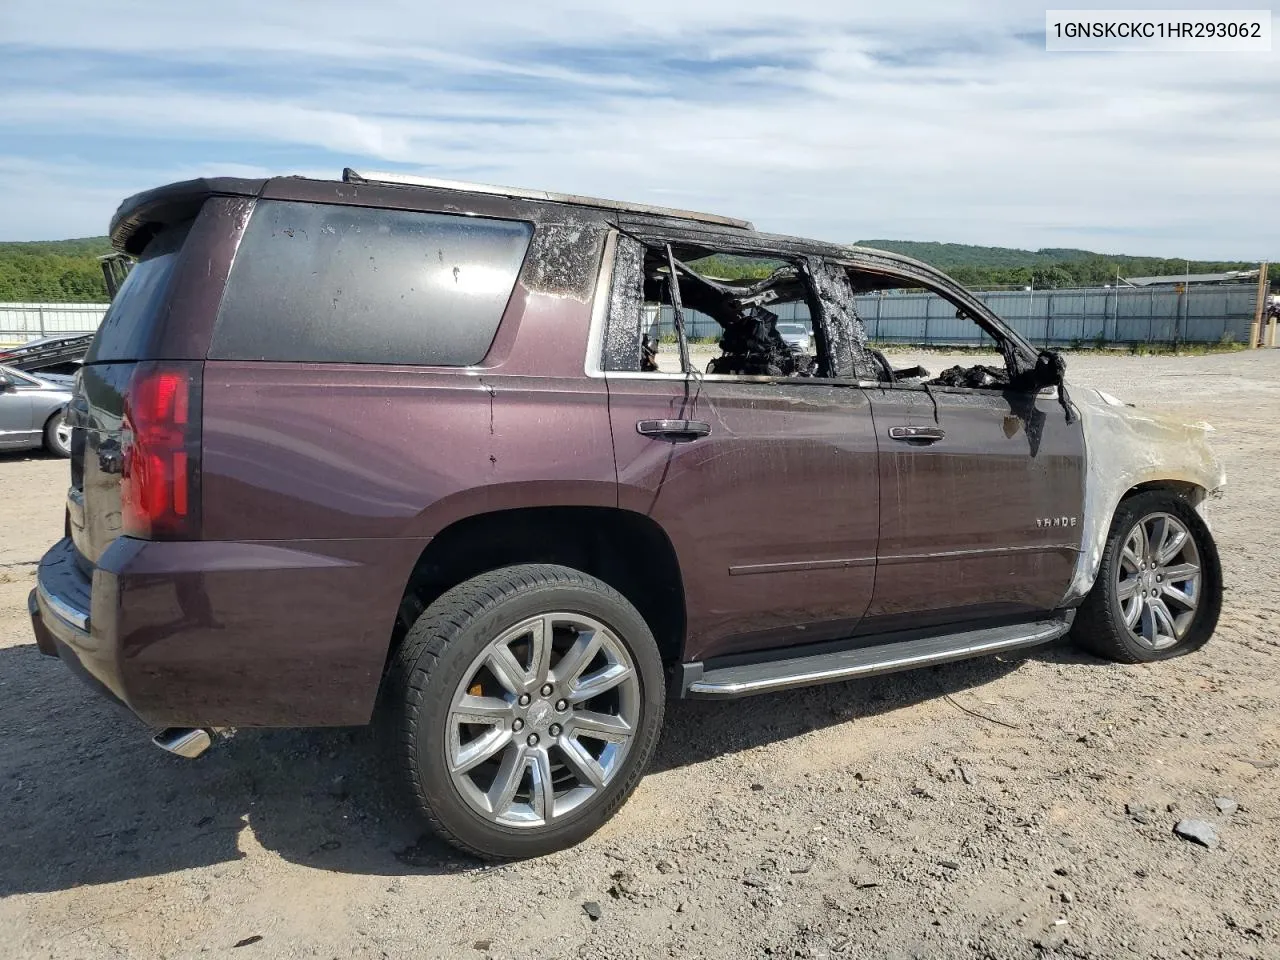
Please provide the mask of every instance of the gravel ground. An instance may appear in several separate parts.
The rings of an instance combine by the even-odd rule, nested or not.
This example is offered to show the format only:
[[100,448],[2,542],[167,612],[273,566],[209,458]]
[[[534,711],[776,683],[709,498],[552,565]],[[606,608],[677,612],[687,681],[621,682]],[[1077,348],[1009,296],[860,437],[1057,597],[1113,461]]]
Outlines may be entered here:
[[[486,869],[423,837],[393,802],[367,731],[245,731],[194,763],[168,758],[148,744],[143,729],[84,689],[58,662],[39,656],[29,635],[24,602],[41,549],[60,534],[66,462],[12,455],[0,457],[0,909],[0,940],[8,957],[591,957],[1280,957],[1280,796],[1278,785],[1280,530],[1275,513],[1275,479],[1280,462],[1280,350],[1190,358],[1075,357],[1069,362],[1075,382],[1102,386],[1124,399],[1210,421],[1230,476],[1227,496],[1212,507],[1228,584],[1217,638],[1198,654],[1152,667],[1116,667],[1060,645],[1031,652],[726,704],[676,703],[652,771],[614,821],[579,848],[537,861]],[[1204,819],[1217,831],[1213,849],[1177,837],[1172,828],[1181,818]],[[919,358],[934,371],[955,361],[935,354]]]

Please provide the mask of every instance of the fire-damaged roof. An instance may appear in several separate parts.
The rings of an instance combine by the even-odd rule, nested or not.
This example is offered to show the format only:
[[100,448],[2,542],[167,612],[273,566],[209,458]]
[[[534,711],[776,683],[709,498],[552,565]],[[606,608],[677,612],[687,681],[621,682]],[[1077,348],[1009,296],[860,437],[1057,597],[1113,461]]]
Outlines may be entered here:
[[743,219],[695,211],[540,190],[388,173],[362,174],[345,167],[341,180],[325,181],[299,177],[258,178],[252,179],[228,177],[203,178],[174,183],[136,194],[124,200],[112,218],[109,231],[114,248],[126,254],[138,255],[153,235],[166,225],[192,218],[207,198],[218,196],[300,200],[316,202],[349,202],[356,191],[387,191],[387,205],[395,205],[395,190],[404,196],[403,187],[416,188],[424,194],[453,193],[471,195],[477,213],[488,202],[511,199],[569,206],[657,220],[677,221],[732,231],[754,232],[752,222]]
[[618,201],[579,195],[559,193],[529,188],[509,187],[482,183],[381,172],[359,173],[351,168],[343,168],[343,182],[352,183],[371,182],[430,187],[516,198],[536,200],[690,220],[749,230],[755,230],[751,221],[714,214],[648,204]]

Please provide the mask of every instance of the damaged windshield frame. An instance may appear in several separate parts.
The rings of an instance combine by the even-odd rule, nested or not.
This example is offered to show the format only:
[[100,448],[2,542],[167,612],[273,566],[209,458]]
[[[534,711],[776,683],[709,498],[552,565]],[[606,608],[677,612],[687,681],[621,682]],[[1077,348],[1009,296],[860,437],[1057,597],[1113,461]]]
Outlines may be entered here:
[[[913,271],[874,267],[846,260],[837,261],[849,276],[850,287],[856,290],[868,289],[854,281],[853,273],[866,277],[879,277],[895,282],[895,286],[874,289],[922,288],[943,299],[956,309],[956,317],[968,320],[992,337],[1005,362],[1003,372],[979,363],[969,367],[957,365],[935,375],[916,367],[926,379],[918,377],[898,381],[891,366],[879,351],[870,351],[880,358],[888,375],[888,382],[881,381],[880,386],[907,389],[1025,393],[1056,398],[1069,424],[1075,422],[1077,415],[1068,392],[1065,376],[1066,362],[1060,351],[1048,349],[1037,350],[1020,336],[1008,329],[975,297],[962,287],[941,283]],[[954,383],[938,382],[948,374],[973,379],[993,378],[993,383]]]
[[[592,363],[597,373],[651,378],[704,378],[758,382],[815,382],[865,387],[922,387],[924,380],[897,380],[888,359],[871,345],[861,319],[849,301],[872,279],[884,280],[884,288],[922,288],[942,298],[994,340],[993,347],[1005,360],[1002,381],[976,385],[929,384],[936,388],[953,390],[1052,389],[1061,383],[1062,359],[1051,351],[1038,350],[1012,332],[967,291],[932,276],[927,266],[908,264],[869,262],[850,247],[838,252],[781,238],[776,244],[743,244],[731,238],[690,231],[637,234],[611,223],[619,242],[629,241],[639,262],[633,264],[635,291],[614,287],[602,326],[611,340],[621,317],[632,332],[618,341],[621,350],[596,352]],[[791,269],[809,307],[809,322],[815,341],[808,372],[770,370],[766,372],[702,372],[691,368],[686,285],[691,281],[730,296],[740,283],[703,274],[675,255],[680,247],[693,248],[697,260],[712,256],[765,259],[785,265],[756,284],[768,283],[782,270]],[[676,315],[675,332],[680,355],[680,372],[644,366],[656,362],[657,342],[643,332],[642,315],[632,328],[630,312],[643,313],[646,261],[649,281],[661,277],[668,292],[667,301]],[[747,308],[753,306],[748,283],[742,282],[741,292]],[[722,340],[729,327],[716,315]],[[639,357],[633,362],[629,347],[634,342]],[[724,355],[740,361],[745,358],[727,350]],[[780,318],[775,315],[770,332],[775,332]],[[673,285],[679,302],[669,295]],[[655,271],[654,255],[662,261]],[[816,271],[826,279],[819,285]]]
[[[891,282],[882,289],[921,288],[949,302],[961,315],[975,324],[994,341],[994,349],[1004,357],[1006,371],[1011,379],[1024,376],[1036,366],[1040,356],[1048,351],[1036,348],[1013,330],[1007,327],[964,287],[946,283],[923,272],[890,265],[869,264],[858,258],[833,258],[833,262],[852,274],[883,278]],[[861,288],[850,280],[856,291]],[[985,389],[981,388],[954,388],[959,389]]]
[[[955,308],[957,318],[972,322],[994,340],[994,348],[1004,359],[1003,382],[986,384],[939,384],[933,376],[926,383],[936,389],[963,390],[1029,390],[1057,394],[1068,412],[1068,419],[1072,416],[1065,394],[1065,360],[1060,352],[1048,349],[1037,349],[1015,332],[1009,329],[965,288],[941,283],[917,272],[870,265],[846,259],[837,261],[850,275],[850,284],[857,291],[866,292],[870,290],[920,288],[938,296]],[[867,287],[856,282],[853,275],[887,280],[884,287]],[[965,370],[992,370],[984,365],[975,364]],[[917,386],[912,383],[902,383],[904,387]]]

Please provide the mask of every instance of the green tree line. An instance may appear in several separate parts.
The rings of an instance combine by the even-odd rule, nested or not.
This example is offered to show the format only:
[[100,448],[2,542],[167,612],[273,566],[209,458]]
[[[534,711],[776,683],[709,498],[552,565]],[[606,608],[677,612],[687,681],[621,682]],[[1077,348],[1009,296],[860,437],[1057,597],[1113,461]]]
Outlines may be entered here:
[[862,245],[897,252],[923,261],[948,273],[966,286],[977,287],[1005,285],[1032,286],[1037,289],[1099,286],[1116,283],[1117,277],[1178,276],[1187,273],[1216,273],[1257,268],[1257,262],[1227,261],[1189,261],[1178,259],[1102,254],[1071,248],[1045,248],[1037,251],[943,243],[882,240],[867,240]]
[[[1036,251],[932,242],[879,240],[860,241],[861,245],[898,252],[934,265],[969,287],[1005,285],[1033,286],[1037,289],[1101,286],[1122,277],[1208,273],[1254,268],[1258,264],[1238,261],[1190,261],[1121,255],[1105,255],[1083,250],[1049,248]],[[107,237],[99,237],[60,241],[0,243],[0,302],[106,302],[107,294],[97,258],[112,251]],[[739,256],[713,256],[697,261],[698,270],[727,279],[766,277],[780,262]],[[1280,264],[1272,264],[1272,289],[1280,292]]]
[[59,241],[14,243],[0,243],[0,302],[106,302],[108,298],[102,273],[97,257],[111,252],[111,245],[106,237]]

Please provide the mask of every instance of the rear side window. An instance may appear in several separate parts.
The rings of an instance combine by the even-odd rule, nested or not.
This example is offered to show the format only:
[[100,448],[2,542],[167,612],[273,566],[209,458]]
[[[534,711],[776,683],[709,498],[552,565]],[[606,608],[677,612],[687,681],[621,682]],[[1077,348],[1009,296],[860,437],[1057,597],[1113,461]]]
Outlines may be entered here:
[[430,213],[261,200],[254,209],[230,273],[209,355],[212,359],[368,363],[462,366],[480,362],[489,349],[519,273],[533,228],[528,223]]
[[181,248],[191,227],[189,222],[162,230],[146,247],[140,260],[130,271],[114,297],[85,358],[85,363],[132,361],[146,358],[153,338],[162,319],[169,289]]

